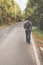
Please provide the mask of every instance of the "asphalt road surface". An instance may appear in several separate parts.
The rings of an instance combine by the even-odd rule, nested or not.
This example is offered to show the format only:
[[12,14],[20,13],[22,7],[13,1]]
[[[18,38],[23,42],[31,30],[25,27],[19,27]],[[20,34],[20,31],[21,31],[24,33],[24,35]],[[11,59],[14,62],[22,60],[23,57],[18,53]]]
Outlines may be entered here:
[[[33,43],[29,44],[26,42],[25,34],[25,31],[23,27],[23,23],[19,23],[19,24],[15,26],[14,24],[12,28],[11,26],[12,30],[8,33],[10,34],[7,34],[5,33],[6,29],[3,34],[3,32],[0,34],[6,35],[4,34],[8,35],[6,37],[2,36],[3,38],[0,42],[0,65],[37,65],[36,60],[35,54],[32,44]],[[9,29],[9,28],[8,27],[8,29]],[[4,29],[3,28],[3,30],[4,30]],[[1,31],[1,30],[0,29],[0,31]],[[0,36],[0,38],[1,38],[1,37]],[[3,41],[3,39],[4,39],[4,40]]]

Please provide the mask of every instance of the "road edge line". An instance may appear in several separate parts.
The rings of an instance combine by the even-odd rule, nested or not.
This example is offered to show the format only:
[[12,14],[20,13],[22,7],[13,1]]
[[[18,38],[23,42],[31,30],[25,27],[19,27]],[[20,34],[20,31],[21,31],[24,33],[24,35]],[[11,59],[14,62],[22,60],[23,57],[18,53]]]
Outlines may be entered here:
[[34,43],[35,43],[34,39],[32,38],[33,36],[31,34],[31,42],[33,46],[33,47],[35,54],[34,52],[36,60],[37,64],[37,65],[41,65],[40,61],[39,60],[37,51]]

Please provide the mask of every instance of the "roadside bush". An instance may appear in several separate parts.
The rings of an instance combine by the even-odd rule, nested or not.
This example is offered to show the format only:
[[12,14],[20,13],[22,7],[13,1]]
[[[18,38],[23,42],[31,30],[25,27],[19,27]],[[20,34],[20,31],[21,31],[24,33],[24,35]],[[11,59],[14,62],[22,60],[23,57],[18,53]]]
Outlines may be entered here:
[[40,21],[40,28],[39,26],[40,30],[43,30],[43,21]]
[[3,23],[3,20],[4,19],[0,18],[0,27]]

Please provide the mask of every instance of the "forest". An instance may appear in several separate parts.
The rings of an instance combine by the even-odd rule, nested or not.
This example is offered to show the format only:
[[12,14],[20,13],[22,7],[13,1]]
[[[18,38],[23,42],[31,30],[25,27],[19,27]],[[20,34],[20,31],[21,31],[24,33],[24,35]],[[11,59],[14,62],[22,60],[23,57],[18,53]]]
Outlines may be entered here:
[[6,24],[10,24],[11,22],[20,21],[21,19],[21,10],[18,4],[13,0],[0,0],[0,25]]
[[40,30],[43,30],[43,0],[28,0],[27,3],[25,10],[25,18],[31,20],[34,26],[38,26]]
[[[24,18],[24,20],[28,20],[28,19],[32,21],[33,26],[39,26],[37,27],[41,30],[43,30],[43,0],[27,0],[27,2],[25,10],[22,12],[19,5],[13,0],[0,0],[0,26],[6,24],[4,25],[9,24],[12,22],[19,22],[23,20]],[[21,6],[22,6],[22,5],[21,4]]]

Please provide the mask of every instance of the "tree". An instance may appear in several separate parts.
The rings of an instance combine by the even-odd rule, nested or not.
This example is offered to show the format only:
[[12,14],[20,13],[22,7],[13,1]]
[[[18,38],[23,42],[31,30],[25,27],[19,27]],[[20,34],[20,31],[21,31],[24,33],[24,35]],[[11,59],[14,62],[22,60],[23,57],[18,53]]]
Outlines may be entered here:
[[[3,23],[6,24],[11,24],[9,23],[13,21],[17,21],[18,20],[18,22],[21,16],[21,10],[18,4],[13,0],[3,0],[1,1],[0,2],[0,18],[3,19]],[[17,19],[17,20],[16,20],[16,19]]]
[[27,5],[25,11],[25,13],[26,17],[31,19],[34,25],[40,26],[38,27],[41,29],[43,29],[43,24],[42,26],[43,22],[43,0],[28,0]]

